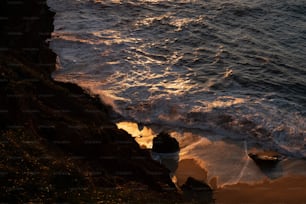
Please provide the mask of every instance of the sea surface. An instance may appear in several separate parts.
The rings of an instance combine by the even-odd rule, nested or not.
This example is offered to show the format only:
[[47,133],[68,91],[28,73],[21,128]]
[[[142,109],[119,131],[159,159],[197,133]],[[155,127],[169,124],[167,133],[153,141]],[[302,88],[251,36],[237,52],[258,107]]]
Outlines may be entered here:
[[[217,177],[219,185],[241,182],[256,182],[268,177],[272,179],[291,174],[306,174],[306,0],[109,0],[47,0],[51,10],[56,12],[54,24],[55,28],[50,41],[50,47],[58,56],[58,69],[52,74],[56,80],[73,82],[100,96],[103,101],[113,107],[122,117],[117,121],[119,126],[128,130],[136,137],[145,136],[139,141],[150,149],[152,136],[163,130],[169,131],[181,143],[180,159],[193,158],[208,171],[208,178]],[[262,172],[246,154],[250,152],[263,150],[277,151],[285,158],[273,172]]]

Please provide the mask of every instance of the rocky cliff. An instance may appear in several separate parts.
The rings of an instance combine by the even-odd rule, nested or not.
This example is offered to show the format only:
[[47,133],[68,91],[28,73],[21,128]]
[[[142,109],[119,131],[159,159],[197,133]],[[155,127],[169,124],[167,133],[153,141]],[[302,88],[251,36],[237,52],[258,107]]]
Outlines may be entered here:
[[1,136],[0,145],[0,181],[0,202],[90,202],[107,201],[111,203],[152,201],[166,202],[170,199],[180,200],[165,168],[151,159],[148,152],[141,149],[132,137],[124,131],[118,129],[109,119],[109,114],[113,111],[100,101],[98,97],[91,95],[76,85],[67,83],[56,82],[50,76],[55,67],[56,56],[48,47],[47,40],[50,36],[53,29],[53,13],[49,11],[45,1],[33,0],[27,0],[9,1],[0,2],[0,22],[1,26],[0,45],[0,129]]

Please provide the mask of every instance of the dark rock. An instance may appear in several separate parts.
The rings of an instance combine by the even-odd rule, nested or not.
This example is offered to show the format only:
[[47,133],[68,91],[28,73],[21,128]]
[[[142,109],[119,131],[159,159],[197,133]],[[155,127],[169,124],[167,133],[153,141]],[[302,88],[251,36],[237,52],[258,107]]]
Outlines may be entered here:
[[0,55],[4,53],[8,53],[23,61],[23,63],[32,64],[32,69],[39,69],[41,74],[46,77],[50,77],[50,72],[55,69],[55,63],[56,55],[48,48],[48,44],[46,40],[50,37],[53,30],[53,19],[54,13],[49,10],[45,2],[34,0],[29,0],[27,1],[18,1],[14,2],[6,1],[1,1],[0,6],[1,19],[0,22],[1,26],[0,35],[1,40],[0,43]]
[[156,136],[153,140],[153,146],[151,154],[152,158],[157,161],[164,165],[167,169],[169,169],[171,173],[175,172],[178,166],[179,158],[179,144],[177,140],[169,135],[169,134],[165,132],[162,132]]
[[181,189],[184,191],[191,191],[189,190],[194,191],[212,191],[212,190],[209,185],[195,179],[191,177],[188,177],[188,178],[185,184],[182,185]]
[[[169,176],[169,171],[164,167],[151,159],[149,152],[142,150],[132,137],[124,131],[117,129],[110,119],[111,109],[100,101],[98,97],[94,97],[75,84],[56,82],[50,76],[55,67],[56,56],[48,47],[47,39],[51,37],[53,29],[53,19],[54,13],[49,11],[45,1],[29,0],[26,1],[16,1],[12,3],[8,1],[1,1],[0,6],[1,17],[0,22],[0,100],[0,133],[10,131],[15,132],[19,131],[28,137],[30,141],[35,141],[39,143],[38,147],[59,157],[65,156],[82,158],[83,165],[80,169],[90,169],[95,172],[104,172],[99,179],[91,178],[96,186],[103,187],[104,183],[99,181],[109,180],[114,185],[131,182],[137,182],[157,190],[175,187]],[[0,166],[7,165],[4,160],[0,160]],[[32,151],[23,150],[22,152],[30,155]],[[17,148],[23,148],[24,144],[22,142]],[[56,183],[62,179],[56,179]],[[23,185],[27,188],[27,182]],[[30,193],[26,191],[22,194]]]
[[206,184],[191,177],[188,177],[188,178],[185,184],[182,185],[181,189],[183,192],[184,198],[190,202],[191,203],[199,203],[203,204],[207,203],[211,204],[214,203],[213,192],[209,185]]
[[259,167],[264,168],[274,168],[278,163],[278,162],[282,160],[282,156],[277,153],[273,152],[260,152],[256,153],[250,153],[248,154],[250,158],[252,158]]
[[272,179],[276,179],[282,176],[283,172],[283,170],[282,165],[278,165],[278,163],[285,157],[275,152],[271,152],[265,151],[263,152],[249,153],[249,157],[253,159],[256,164],[262,172],[263,173],[269,178]]
[[179,150],[179,144],[177,140],[169,135],[169,134],[165,132],[161,132],[161,133],[157,135],[158,136],[153,139],[153,144],[152,151],[158,153],[169,153],[178,152]]

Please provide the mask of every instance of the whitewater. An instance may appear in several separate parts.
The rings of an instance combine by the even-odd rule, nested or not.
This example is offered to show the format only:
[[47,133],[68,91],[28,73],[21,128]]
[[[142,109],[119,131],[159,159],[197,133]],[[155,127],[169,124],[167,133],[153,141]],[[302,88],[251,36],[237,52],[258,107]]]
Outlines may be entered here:
[[[50,40],[50,47],[58,55],[57,63],[58,69],[52,74],[56,80],[75,83],[94,94],[98,94],[104,102],[112,106],[121,117],[115,119],[119,126],[129,131],[141,145],[151,148],[151,138],[164,129],[179,140],[181,146],[180,159],[195,158],[203,168],[207,169],[209,178],[217,177],[220,185],[242,182],[255,182],[268,177],[272,179],[291,174],[305,174],[306,142],[306,59],[306,5],[304,0],[287,1],[241,0],[230,0],[226,1],[214,0],[207,1],[201,0],[133,0],[70,0],[64,1],[48,0],[48,5],[56,13],[54,21],[54,31]],[[286,157],[273,172],[261,172],[247,155],[249,151],[273,150]]]

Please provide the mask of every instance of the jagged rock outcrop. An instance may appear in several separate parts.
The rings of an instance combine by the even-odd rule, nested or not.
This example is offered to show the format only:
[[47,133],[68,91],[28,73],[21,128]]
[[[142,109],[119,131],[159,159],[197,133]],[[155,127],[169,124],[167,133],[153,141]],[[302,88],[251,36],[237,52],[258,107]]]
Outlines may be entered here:
[[[128,184],[134,184],[127,190],[140,186],[150,194],[144,187],[162,192],[166,190],[167,194],[174,195],[176,190],[174,185],[169,177],[169,172],[165,167],[154,161],[146,150],[142,150],[136,142],[127,132],[117,129],[110,119],[112,109],[101,102],[98,96],[93,96],[74,84],[57,82],[51,78],[51,73],[55,68],[56,55],[49,49],[47,41],[53,30],[53,13],[49,11],[45,1],[28,0],[26,1],[1,1],[0,11],[1,15],[0,24],[1,29],[0,34],[0,132],[2,137],[1,150],[1,158],[0,167],[0,172],[7,172],[1,179],[2,186],[0,190],[0,200],[4,202],[13,202],[13,197],[22,202],[30,202],[26,198],[36,195],[49,196],[53,203],[52,197],[57,198],[59,193],[56,188],[47,187],[46,191],[34,181],[40,182],[39,178],[47,185],[61,185],[63,176],[72,183],[66,187],[93,189],[107,187],[115,188]],[[15,175],[14,172],[23,171],[24,168],[32,172],[31,177],[35,188],[27,188],[30,184],[27,176],[21,174]],[[69,170],[69,174],[65,175],[55,174],[49,177],[48,172],[55,167],[59,172]],[[47,161],[40,162],[40,154],[46,154]],[[24,190],[16,191],[6,191],[12,187]],[[81,185],[75,185],[76,180],[82,180]],[[16,158],[20,159],[21,163],[11,160]],[[85,175],[85,171],[96,172]],[[90,190],[85,190],[89,196]],[[68,162],[67,158],[74,158]],[[62,194],[67,191],[61,189]]]
[[168,153],[177,152],[180,150],[178,141],[174,138],[170,136],[167,132],[160,132],[153,140],[153,145],[152,150],[153,152],[162,153]]

